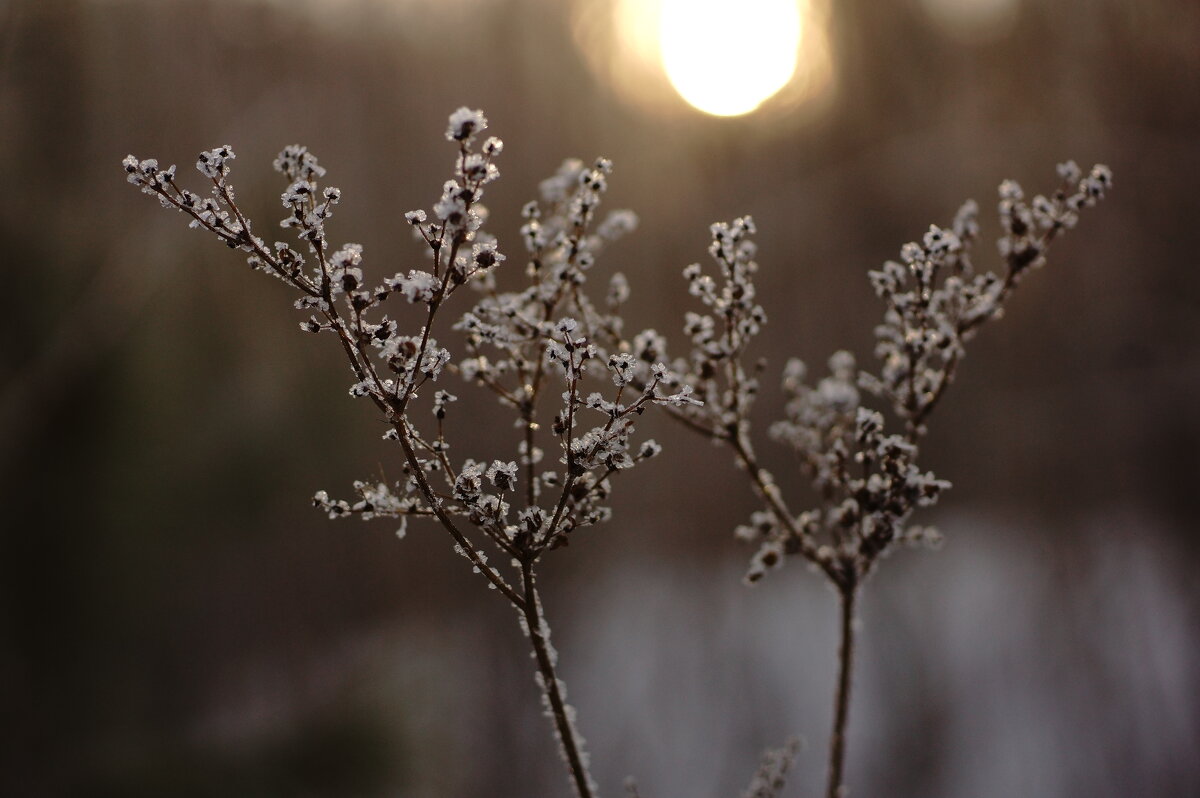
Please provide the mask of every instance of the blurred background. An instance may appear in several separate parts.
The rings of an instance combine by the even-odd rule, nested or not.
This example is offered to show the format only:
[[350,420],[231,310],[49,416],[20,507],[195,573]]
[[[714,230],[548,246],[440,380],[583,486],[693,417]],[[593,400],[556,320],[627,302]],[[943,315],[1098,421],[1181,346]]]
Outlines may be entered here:
[[[685,264],[705,258],[708,223],[749,212],[758,221],[762,287],[771,321],[759,347],[772,375],[793,355],[821,370],[831,351],[849,347],[866,363],[880,309],[864,275],[972,196],[985,210],[980,265],[990,264],[995,184],[1011,176],[1032,192],[1052,189],[1056,161],[1108,162],[1118,188],[1052,251],[1048,268],[1023,283],[1005,320],[979,335],[932,427],[924,461],[956,486],[925,518],[947,534],[941,552],[897,552],[867,589],[849,749],[852,795],[922,798],[1200,796],[1200,590],[1196,585],[1200,417],[1200,4],[1184,0],[822,0],[759,4],[598,0],[0,0],[0,272],[13,292],[0,313],[0,794],[27,796],[552,796],[568,794],[513,613],[453,556],[442,532],[416,523],[399,543],[390,523],[330,522],[308,505],[316,488],[346,496],[352,480],[399,468],[369,407],[349,401],[343,356],[324,340],[298,334],[289,294],[125,184],[119,161],[129,152],[189,168],[199,150],[231,143],[239,198],[270,237],[282,187],[269,162],[283,145],[300,141],[316,152],[345,197],[330,231],[336,241],[362,241],[375,276],[421,265],[400,214],[434,202],[452,165],[444,119],[458,105],[483,108],[506,145],[488,224],[517,261],[519,208],[566,156],[615,160],[608,206],[636,209],[642,228],[601,258],[595,280],[621,269],[634,285],[628,328],[656,327],[681,347]],[[550,558],[542,581],[566,680],[605,795],[633,774],[647,797],[738,795],[763,749],[794,733],[807,740],[786,796],[816,796],[822,783],[833,685],[836,598],[797,564],[750,591],[738,582],[749,555],[729,534],[755,505],[725,453],[659,424],[665,454],[616,486],[615,520]],[[512,457],[510,418],[478,403],[478,429],[461,431],[460,456]],[[768,377],[759,429],[778,415],[782,399]],[[790,473],[785,453],[762,439],[760,453],[777,474]]]

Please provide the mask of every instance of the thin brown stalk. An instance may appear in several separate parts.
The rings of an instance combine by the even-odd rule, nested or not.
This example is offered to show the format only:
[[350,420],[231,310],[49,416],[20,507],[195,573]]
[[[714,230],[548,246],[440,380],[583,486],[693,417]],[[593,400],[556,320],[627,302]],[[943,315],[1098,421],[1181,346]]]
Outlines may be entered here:
[[855,647],[854,626],[855,608],[858,590],[857,582],[852,580],[847,584],[839,585],[840,613],[840,643],[838,653],[838,678],[834,704],[834,713],[830,745],[827,798],[845,798],[847,791],[844,781],[844,768],[846,748],[846,730],[848,720]]
[[556,674],[549,641],[545,636],[544,616],[535,582],[532,561],[522,562],[522,576],[524,599],[521,609],[538,666],[543,691],[551,712],[557,737],[562,747],[571,780],[579,798],[595,798],[595,792],[587,767],[580,740],[568,715],[568,710]]

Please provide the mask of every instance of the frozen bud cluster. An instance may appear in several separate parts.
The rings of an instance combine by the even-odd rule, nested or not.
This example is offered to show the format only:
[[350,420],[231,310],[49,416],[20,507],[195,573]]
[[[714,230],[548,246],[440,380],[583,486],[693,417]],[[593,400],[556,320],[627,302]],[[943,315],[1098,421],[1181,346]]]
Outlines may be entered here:
[[[571,531],[609,518],[610,478],[659,453],[657,442],[635,440],[635,423],[649,405],[694,406],[690,390],[658,360],[664,347],[652,330],[638,335],[633,345],[620,340],[619,306],[629,297],[628,282],[614,275],[599,305],[586,294],[588,274],[601,250],[637,227],[636,215],[622,209],[597,217],[612,169],[612,162],[568,160],[540,186],[540,198],[526,205],[521,233],[526,265],[523,286],[501,292],[495,274],[507,262],[498,240],[485,230],[484,189],[498,178],[503,143],[495,137],[480,141],[489,124],[483,112],[463,107],[450,114],[444,136],[457,147],[452,173],[430,209],[409,211],[404,217],[428,255],[428,265],[371,281],[361,244],[329,245],[326,228],[342,192],[322,184],[327,172],[313,153],[299,144],[283,148],[273,166],[284,177],[282,229],[293,231],[296,241],[267,243],[253,234],[228,181],[234,153],[228,145],[201,153],[196,166],[211,187],[202,195],[177,186],[175,168],[130,156],[123,161],[128,180],[232,247],[246,251],[251,265],[284,281],[296,292],[295,306],[306,314],[301,330],[335,336],[353,371],[350,396],[371,400],[389,426],[384,438],[402,448],[404,479],[394,485],[381,480],[355,483],[356,500],[337,500],[318,492],[313,503],[330,517],[401,518],[416,514],[433,517],[454,536],[457,551],[517,606],[525,601],[487,561],[488,546],[515,563],[533,563],[545,550],[566,544]],[[515,415],[519,435],[514,456],[453,462],[446,430],[454,395],[442,387],[425,398],[433,418],[411,412],[426,383],[438,381],[448,369],[494,396]],[[481,291],[450,326],[461,332],[466,351],[456,357],[434,334],[435,321],[458,289],[468,283]],[[559,468],[547,471],[534,468],[556,449]],[[381,315],[379,306],[395,294],[400,302],[391,315]]]
[[[691,343],[689,358],[673,364],[683,382],[693,385],[702,404],[686,410],[684,414],[719,438],[737,437],[740,426],[745,420],[759,389],[754,369],[746,369],[741,356],[766,322],[766,313],[758,302],[753,277],[758,268],[755,259],[756,247],[751,237],[755,232],[753,220],[749,216],[711,225],[709,253],[717,267],[716,276],[709,276],[697,262],[687,266],[683,273],[690,294],[700,299],[706,311],[686,313],[684,331]],[[665,348],[665,342],[656,340],[649,342],[656,351]]]
[[859,385],[888,402],[916,437],[922,435],[924,422],[953,379],[967,342],[981,324],[1002,315],[1004,305],[1026,270],[1041,265],[1051,243],[1062,231],[1075,227],[1079,211],[1101,199],[1112,182],[1111,171],[1099,164],[1085,177],[1072,161],[1057,167],[1062,183],[1050,196],[1037,195],[1030,204],[1016,181],[1006,180],[999,186],[999,213],[1002,233],[997,245],[1006,269],[1000,274],[974,271],[970,255],[978,231],[976,203],[968,202],[958,211],[951,229],[931,227],[920,242],[902,246],[900,262],[890,261],[868,274],[878,296],[885,302],[884,322],[876,328],[876,355],[881,362],[879,374],[863,374]]
[[[450,115],[445,137],[452,141],[461,142],[469,145],[473,140],[476,134],[487,128],[487,120],[482,111],[469,109],[465,107],[461,107]],[[496,146],[497,152],[500,146]]]
[[1106,165],[1095,165],[1086,176],[1072,160],[1058,165],[1058,173],[1062,183],[1050,196],[1037,195],[1027,202],[1021,186],[1013,180],[1004,181],[1000,187],[999,213],[1005,234],[998,241],[999,254],[1007,260],[1011,271],[1018,273],[1029,267],[1041,265],[1046,247],[1057,231],[1073,228],[1077,222],[1080,209],[1092,206],[1105,195],[1112,184],[1112,173]]
[[760,545],[746,579],[757,582],[771,567],[780,565],[783,554],[814,550],[824,563],[872,562],[897,540],[906,540],[905,523],[915,508],[933,505],[949,484],[918,468],[916,443],[903,435],[885,433],[883,415],[862,406],[856,384],[856,364],[850,352],[837,352],[829,359],[829,374],[812,387],[804,381],[805,370],[799,361],[791,361],[784,373],[784,388],[789,396],[785,418],[771,426],[772,437],[791,446],[799,455],[802,468],[823,503],[784,525],[772,514],[757,513],[750,526],[737,529],[738,538]]
[[763,754],[760,764],[748,786],[741,794],[741,798],[778,798],[783,794],[787,775],[799,754],[801,744],[798,738],[790,738],[780,749],[769,749]]
[[199,154],[197,162],[197,169],[203,176],[215,180],[225,177],[229,171],[228,162],[236,157],[232,149],[228,144]]
[[409,479],[394,485],[378,482],[370,483],[357,480],[353,486],[358,498],[355,502],[331,499],[326,491],[318,491],[313,498],[313,505],[333,519],[356,515],[365,520],[380,518],[400,519],[397,537],[405,536],[408,515],[432,515],[432,512],[417,491],[415,481]]
[[273,168],[278,172],[284,175],[290,181],[303,181],[314,183],[326,174],[326,170],[319,165],[317,157],[305,147],[300,145],[289,145],[282,150],[273,163]]
[[[1005,268],[1002,274],[975,271],[971,251],[979,233],[977,204],[965,202],[949,227],[931,226],[919,241],[904,244],[897,259],[868,274],[885,307],[883,322],[875,329],[879,374],[861,372],[851,352],[836,352],[828,361],[828,375],[811,385],[804,362],[794,358],[785,365],[782,382],[788,398],[785,417],[770,427],[772,438],[794,449],[819,504],[799,514],[791,512],[773,476],[759,465],[749,438],[749,412],[758,391],[757,368],[745,366],[746,347],[767,319],[756,299],[753,223],[747,218],[713,226],[710,253],[720,268],[712,277],[696,263],[683,270],[689,292],[705,306],[705,312],[687,312],[683,329],[691,341],[689,358],[673,362],[675,372],[668,376],[696,386],[704,405],[670,411],[690,428],[728,445],[763,505],[735,533],[738,538],[757,545],[746,580],[756,582],[791,554],[800,554],[844,592],[853,590],[895,542],[937,546],[941,537],[931,528],[906,526],[915,509],[932,505],[949,484],[918,465],[919,444],[929,416],[953,379],[968,340],[983,322],[998,317],[1023,273],[1041,263],[1054,237],[1076,224],[1079,211],[1096,203],[1112,185],[1111,171],[1098,164],[1086,175],[1072,161],[1058,166],[1062,183],[1054,193],[1026,202],[1023,190],[1012,180],[1000,185],[1001,254]],[[882,400],[903,426],[903,433],[887,433],[883,414],[863,404],[864,395]]]

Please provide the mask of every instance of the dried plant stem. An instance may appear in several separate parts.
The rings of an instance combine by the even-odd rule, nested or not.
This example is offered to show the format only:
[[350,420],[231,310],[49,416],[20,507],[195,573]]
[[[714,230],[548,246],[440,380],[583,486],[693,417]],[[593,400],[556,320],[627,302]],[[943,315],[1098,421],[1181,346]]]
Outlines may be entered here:
[[414,449],[407,429],[401,418],[397,417],[393,422],[406,457],[423,495],[441,524],[450,534],[461,552],[473,565],[483,575],[517,608],[525,611],[524,600],[494,569],[487,565],[479,550],[460,531],[447,513],[442,502],[426,479],[423,469]]
[[839,598],[841,614],[840,633],[840,642],[838,654],[838,678],[834,704],[834,713],[830,744],[829,773],[827,791],[827,798],[845,798],[847,790],[844,784],[844,765],[846,746],[846,735],[854,658],[855,638],[854,620],[858,586],[856,581],[846,585],[839,585]]
[[522,577],[524,600],[521,609],[538,666],[541,684],[555,727],[572,782],[579,798],[595,798],[595,792],[585,759],[581,743],[570,717],[555,670],[555,660],[547,635],[548,626],[544,623],[544,615],[536,585],[532,562],[527,561],[522,564]]
[[758,463],[745,430],[734,425],[726,439],[733,450],[737,461],[750,478],[754,490],[771,510],[775,516],[791,533],[801,554],[807,559],[821,569],[832,582],[838,583],[838,574],[834,562],[828,557],[822,556],[816,543],[797,526],[795,517],[787,507],[780,491]]

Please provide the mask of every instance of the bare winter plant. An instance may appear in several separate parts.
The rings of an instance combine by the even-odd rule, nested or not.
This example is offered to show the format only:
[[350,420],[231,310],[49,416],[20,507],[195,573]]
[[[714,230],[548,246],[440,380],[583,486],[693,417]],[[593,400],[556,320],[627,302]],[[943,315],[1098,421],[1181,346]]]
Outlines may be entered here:
[[[846,796],[844,762],[855,645],[855,606],[863,584],[881,558],[898,544],[938,546],[941,537],[936,529],[908,524],[915,509],[935,504],[949,483],[918,466],[919,446],[930,416],[952,383],[968,342],[985,322],[999,318],[1018,283],[1028,272],[1043,265],[1048,247],[1062,232],[1075,226],[1081,209],[1094,205],[1112,185],[1111,171],[1099,164],[1085,176],[1073,161],[1058,165],[1061,184],[1053,194],[1026,201],[1021,187],[1010,179],[999,186],[1001,275],[975,271],[970,252],[979,232],[975,201],[962,205],[949,229],[931,226],[921,242],[903,245],[900,262],[889,261],[868,276],[885,306],[883,322],[875,328],[878,375],[859,370],[853,354],[839,350],[828,359],[829,375],[810,385],[804,362],[792,358],[783,369],[783,387],[789,398],[785,418],[770,426],[770,436],[796,451],[799,473],[786,483],[808,482],[817,502],[814,508],[795,514],[775,478],[760,465],[751,441],[751,408],[759,389],[757,365],[746,365],[747,348],[767,319],[752,282],[756,270],[753,220],[747,217],[713,225],[709,252],[719,267],[715,279],[694,263],[683,270],[691,292],[708,308],[706,313],[688,312],[684,326],[692,345],[687,359],[674,362],[672,377],[693,386],[703,403],[667,410],[692,430],[728,446],[763,506],[734,532],[739,539],[758,545],[745,580],[755,584],[792,554],[803,558],[835,587],[840,603],[840,644],[828,767],[827,798]],[[884,415],[863,403],[863,391],[891,410],[904,431],[887,433]]]
[[[129,180],[231,247],[247,252],[250,265],[283,281],[299,294],[295,307],[311,314],[300,328],[335,338],[353,370],[352,396],[369,398],[389,424],[385,439],[398,443],[404,454],[403,479],[393,484],[357,482],[355,500],[332,499],[322,490],[313,503],[332,517],[399,518],[401,536],[410,515],[434,518],[453,539],[454,547],[517,612],[538,664],[537,679],[576,790],[582,797],[596,794],[585,751],[561,680],[536,577],[544,554],[567,543],[579,529],[608,520],[611,478],[660,452],[654,440],[631,444],[635,421],[649,403],[684,405],[694,402],[686,387],[666,396],[657,379],[632,387],[630,355],[605,353],[594,341],[594,329],[619,330],[619,319],[598,311],[583,291],[584,275],[605,243],[631,230],[636,221],[628,212],[615,212],[591,231],[611,165],[602,159],[589,166],[571,160],[541,186],[542,201],[527,204],[522,232],[528,256],[528,286],[518,292],[498,292],[492,273],[505,258],[483,226],[483,188],[498,177],[499,138],[474,146],[487,121],[481,112],[461,108],[450,117],[446,137],[457,145],[455,168],[430,216],[420,209],[405,215],[429,254],[429,269],[397,274],[372,287],[364,281],[361,246],[352,243],[335,250],[326,241],[326,223],[340,198],[339,189],[317,185],[325,171],[303,146],[286,147],[274,164],[290,183],[281,200],[286,212],[281,226],[294,229],[306,253],[280,241],[269,247],[238,208],[228,177],[234,154],[228,145],[201,154],[196,167],[211,184],[207,197],[177,186],[174,168],[129,156],[124,162]],[[513,459],[452,459],[446,426],[455,395],[431,387],[445,371],[456,371],[469,383],[484,388],[517,415],[521,434]],[[465,334],[466,357],[456,361],[433,335],[445,303],[468,283],[480,292],[473,306],[452,325]],[[418,320],[404,321],[378,314],[380,304],[395,294],[416,307]],[[558,450],[557,464],[543,464],[545,438]],[[427,394],[425,422],[415,414],[419,394]],[[488,553],[501,555],[502,564],[493,565]],[[613,294],[627,290],[618,281]]]
[[[334,339],[354,372],[350,395],[369,399],[389,426],[384,437],[404,454],[400,481],[356,481],[352,501],[317,492],[313,504],[331,517],[393,518],[403,536],[409,516],[426,516],[445,530],[457,551],[516,612],[537,664],[536,678],[576,795],[591,798],[598,793],[558,666],[537,578],[545,554],[569,543],[579,529],[610,520],[611,479],[661,451],[653,439],[634,443],[635,423],[655,404],[689,427],[729,446],[764,505],[736,534],[759,545],[747,578],[755,582],[790,554],[800,554],[829,579],[841,598],[842,638],[830,752],[829,797],[845,795],[843,767],[854,645],[855,600],[878,559],[898,542],[937,542],[935,531],[907,525],[914,508],[932,504],[948,484],[917,467],[918,446],[928,417],[952,380],[965,343],[983,322],[998,316],[1021,276],[1042,263],[1047,246],[1110,186],[1109,170],[1097,165],[1085,178],[1072,163],[1060,167],[1064,187],[1027,205],[1015,182],[1001,185],[1005,276],[974,273],[969,255],[977,230],[974,204],[963,206],[950,230],[935,228],[870,277],[888,309],[877,332],[880,375],[859,374],[853,356],[841,351],[830,359],[831,375],[810,388],[801,362],[791,360],[784,372],[788,417],[771,427],[772,436],[794,447],[820,502],[814,510],[792,514],[775,479],[759,465],[750,442],[750,411],[759,383],[742,358],[766,316],[755,300],[753,226],[748,218],[713,226],[711,252],[722,270],[716,280],[694,265],[685,270],[691,291],[710,311],[687,316],[691,355],[668,366],[666,340],[652,329],[625,337],[620,310],[630,291],[624,276],[614,275],[602,300],[591,299],[585,277],[601,249],[637,226],[632,212],[616,211],[595,223],[612,164],[570,160],[540,186],[541,199],[524,207],[525,287],[501,291],[494,274],[506,258],[484,226],[483,188],[499,176],[500,139],[477,140],[488,124],[482,112],[461,108],[450,116],[446,137],[457,146],[453,172],[432,210],[406,214],[429,265],[373,283],[365,281],[361,245],[330,246],[325,229],[341,191],[317,184],[326,172],[303,146],[287,146],[273,164],[287,179],[282,227],[292,229],[302,245],[262,240],[239,208],[228,178],[234,152],[227,146],[201,153],[196,166],[209,184],[202,194],[177,186],[176,167],[128,156],[123,162],[129,181],[247,257],[250,265],[283,281],[298,295],[294,305],[309,316],[299,327]],[[448,372],[489,393],[516,417],[516,450],[501,457],[460,458],[450,455],[454,394],[432,385]],[[767,752],[744,795],[765,798],[780,795],[797,744]],[[860,403],[860,388],[884,401],[904,426],[903,434],[885,434],[883,416]],[[443,308],[466,285],[476,298],[447,325]],[[456,358],[433,334],[457,330],[465,351]],[[380,306],[393,294],[413,307],[382,315]]]

